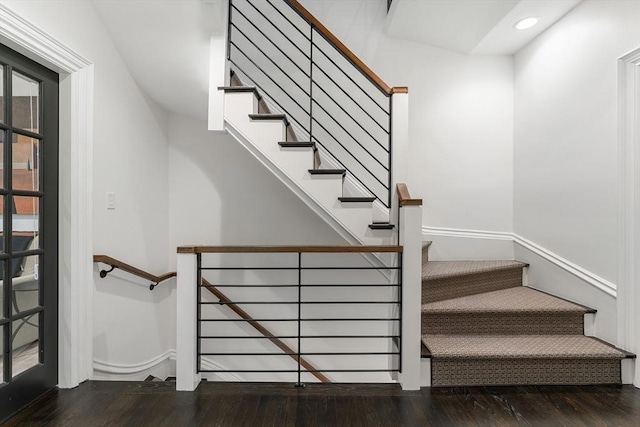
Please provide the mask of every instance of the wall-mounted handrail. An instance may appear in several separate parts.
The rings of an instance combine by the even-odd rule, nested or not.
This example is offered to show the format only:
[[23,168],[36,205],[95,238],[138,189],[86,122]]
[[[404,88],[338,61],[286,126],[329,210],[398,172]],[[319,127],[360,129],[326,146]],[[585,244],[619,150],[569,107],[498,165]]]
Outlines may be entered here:
[[[230,309],[243,319],[247,320],[247,323],[259,332],[286,354],[288,354],[294,361],[298,362],[298,356],[293,349],[278,338],[270,331],[255,320],[245,311],[236,304],[231,301],[226,295],[205,279],[203,277],[202,282],[202,286],[210,292]],[[323,383],[329,383],[332,382],[315,367],[301,356],[300,357],[300,364]]]
[[[290,355],[291,358],[298,362],[298,357],[293,350],[270,331],[255,320],[245,311],[231,301],[226,295],[205,279],[203,277],[202,282],[202,286],[243,319],[250,325],[268,339],[285,353]],[[112,271],[117,268],[142,278],[156,282],[150,286],[151,291],[161,282],[173,277],[177,277],[177,272],[171,272],[158,276],[152,274],[132,266],[121,261],[106,255],[94,255],[93,259],[94,263],[102,263],[111,266],[111,270],[100,270],[100,277],[104,278]],[[311,373],[323,383],[330,383],[331,381],[310,363],[300,356],[300,364],[306,368]]]
[[422,206],[423,202],[422,199],[412,198],[409,192],[407,185],[404,183],[398,183],[396,187],[397,192],[398,196],[399,206]]
[[102,263],[110,266],[112,268],[108,270],[101,270],[99,274],[101,278],[106,277],[109,273],[115,269],[119,269],[126,272],[153,282],[149,287],[151,291],[160,283],[176,276],[176,272],[169,272],[158,276],[135,267],[116,259],[106,255],[93,255],[93,263]]

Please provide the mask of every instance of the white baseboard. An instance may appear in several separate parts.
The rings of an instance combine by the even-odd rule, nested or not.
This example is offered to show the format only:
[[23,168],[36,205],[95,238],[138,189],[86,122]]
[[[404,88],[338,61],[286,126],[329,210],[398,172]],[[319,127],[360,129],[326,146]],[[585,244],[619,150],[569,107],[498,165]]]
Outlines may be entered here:
[[513,237],[511,233],[481,231],[475,230],[468,230],[434,227],[428,227],[422,226],[422,232],[423,240],[428,240],[434,243],[429,249],[429,259],[433,261],[448,260],[476,260],[499,259],[513,259],[514,255],[513,246]]
[[168,350],[160,355],[144,362],[131,364],[122,364],[96,360],[93,362],[95,380],[142,381],[150,375],[163,379],[169,376],[175,376],[175,360],[176,354],[175,350]]
[[431,358],[422,358],[420,365],[420,378],[421,376],[420,385],[422,387],[431,387]]
[[554,264],[558,267],[572,274],[587,283],[614,297],[617,295],[616,285],[581,267],[543,247],[517,234],[513,234],[513,238],[515,243],[533,252],[539,256]]
[[430,240],[434,242],[429,251],[429,259],[434,261],[441,260],[458,260],[467,259],[471,260],[488,259],[514,259],[514,244],[517,244],[543,258],[556,266],[580,279],[584,282],[614,297],[617,297],[617,289],[615,284],[562,257],[534,242],[514,233],[434,227],[422,226],[423,240]]

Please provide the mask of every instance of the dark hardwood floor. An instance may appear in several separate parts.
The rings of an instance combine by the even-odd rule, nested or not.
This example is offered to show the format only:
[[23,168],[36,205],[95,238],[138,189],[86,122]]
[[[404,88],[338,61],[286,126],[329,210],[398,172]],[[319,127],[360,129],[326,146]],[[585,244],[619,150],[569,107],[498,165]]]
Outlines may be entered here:
[[640,426],[640,390],[631,386],[559,386],[427,388],[414,392],[403,392],[397,385],[309,385],[304,389],[297,389],[288,384],[202,383],[196,392],[176,392],[172,382],[93,382],[89,381],[72,390],[54,390],[4,424],[8,426],[191,426],[204,425],[227,426],[505,426],[513,425],[550,426]]

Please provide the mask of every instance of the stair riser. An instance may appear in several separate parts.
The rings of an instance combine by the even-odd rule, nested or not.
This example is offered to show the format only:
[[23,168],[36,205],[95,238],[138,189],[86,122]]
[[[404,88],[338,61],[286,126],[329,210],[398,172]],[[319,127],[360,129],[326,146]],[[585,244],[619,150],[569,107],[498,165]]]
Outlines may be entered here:
[[530,385],[568,385],[591,384],[621,384],[621,361],[617,359],[495,359],[438,359],[434,358],[431,362],[432,372],[432,386],[455,386]]
[[523,267],[471,274],[463,276],[459,276],[436,279],[423,280],[422,293],[422,304],[426,303],[439,301],[487,292],[500,290],[522,285]]
[[512,314],[478,313],[471,314],[467,313],[422,313],[422,334],[450,334],[457,335],[480,334],[507,335],[550,335],[554,334],[563,335],[582,335],[584,331],[584,315],[580,313],[522,313]]

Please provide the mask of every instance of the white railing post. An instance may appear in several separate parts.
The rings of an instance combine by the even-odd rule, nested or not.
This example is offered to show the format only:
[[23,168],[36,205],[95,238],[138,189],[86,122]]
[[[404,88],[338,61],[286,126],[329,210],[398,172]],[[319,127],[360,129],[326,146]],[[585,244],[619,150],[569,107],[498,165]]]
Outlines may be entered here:
[[421,200],[411,198],[411,203],[399,206],[399,244],[403,246],[402,265],[402,328],[401,347],[402,369],[400,376],[400,382],[404,390],[419,390],[421,381],[421,296],[422,246],[421,226],[422,222],[422,211]]
[[210,37],[209,62],[209,89],[208,122],[208,130],[213,131],[224,131],[224,92],[218,89],[218,87],[227,86],[229,81],[229,73],[230,69],[227,59],[228,33],[227,31],[228,21],[228,2],[222,2],[222,10],[220,19],[223,31],[219,34],[215,34]]
[[177,302],[176,313],[177,317],[176,326],[177,331],[176,352],[176,391],[194,391],[200,383],[201,375],[196,372],[197,330],[197,259],[195,254],[188,254],[178,253],[177,258]]
[[[408,159],[409,139],[409,132],[408,91],[399,91],[391,94],[391,140],[392,156],[391,169],[392,173],[391,182],[391,187],[392,199],[396,200],[397,194],[395,190],[398,183],[409,183],[408,169],[409,163]],[[392,203],[392,206],[397,206],[397,203]]]

